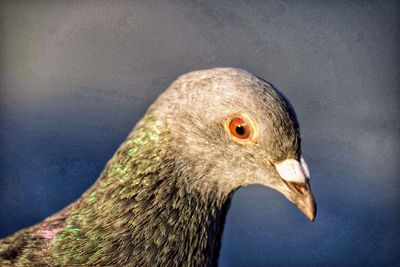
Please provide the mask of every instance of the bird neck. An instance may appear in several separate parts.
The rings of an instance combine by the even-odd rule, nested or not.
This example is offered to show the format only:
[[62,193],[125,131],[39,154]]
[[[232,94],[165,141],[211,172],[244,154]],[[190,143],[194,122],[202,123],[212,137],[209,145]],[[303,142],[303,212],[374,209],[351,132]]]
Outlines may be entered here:
[[[216,266],[218,259],[224,222],[231,198],[231,194],[222,194],[211,187],[203,188],[190,182],[196,179],[178,167],[168,148],[168,136],[163,136],[153,121],[145,117],[119,149],[110,161],[94,186],[87,191],[79,201],[74,204],[63,231],[57,237],[58,243],[54,246],[55,250],[63,260],[56,262],[64,264],[111,265],[119,265],[134,264],[140,266],[168,266],[186,264],[190,266]],[[80,258],[76,258],[76,247],[81,251]]]

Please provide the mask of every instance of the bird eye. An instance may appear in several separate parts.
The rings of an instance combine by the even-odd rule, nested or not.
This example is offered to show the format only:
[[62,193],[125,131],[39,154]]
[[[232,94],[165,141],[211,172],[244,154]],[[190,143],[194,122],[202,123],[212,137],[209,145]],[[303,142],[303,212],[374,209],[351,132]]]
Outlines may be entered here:
[[240,113],[242,114],[234,114],[228,117],[228,119],[225,125],[228,134],[230,134],[233,138],[233,140],[239,143],[244,144],[255,141],[256,129],[254,120],[252,120],[250,116]]
[[236,117],[232,118],[229,125],[229,129],[232,135],[238,138],[242,139],[246,139],[250,137],[251,133],[251,128],[249,124],[243,119],[239,117]]

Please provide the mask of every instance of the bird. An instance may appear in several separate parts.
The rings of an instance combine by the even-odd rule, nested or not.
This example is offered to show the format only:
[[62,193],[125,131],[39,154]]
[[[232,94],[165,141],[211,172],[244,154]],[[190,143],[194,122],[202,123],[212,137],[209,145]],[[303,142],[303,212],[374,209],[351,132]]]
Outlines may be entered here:
[[242,69],[227,67],[217,67],[189,72],[180,76],[157,98],[110,159],[94,184],[70,205],[33,226],[21,230],[12,235],[0,240],[0,266],[217,266],[224,223],[234,193],[238,188],[253,184],[260,184],[280,192],[313,222],[316,215],[316,203],[310,187],[310,172],[301,152],[301,138],[299,124],[293,107],[285,96],[269,82]]

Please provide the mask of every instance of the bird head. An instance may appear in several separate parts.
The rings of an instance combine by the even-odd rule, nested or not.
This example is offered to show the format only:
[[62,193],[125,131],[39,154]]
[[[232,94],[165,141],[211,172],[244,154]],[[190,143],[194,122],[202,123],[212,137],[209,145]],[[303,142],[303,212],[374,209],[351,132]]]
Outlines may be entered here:
[[291,105],[285,97],[268,82],[245,71],[231,68],[216,68],[188,73],[178,78],[155,103],[152,108],[163,123],[163,128],[171,135],[170,154],[178,164],[179,171],[190,186],[200,191],[216,191],[220,194],[229,194],[240,187],[252,184],[260,184],[276,190],[297,206],[312,222],[315,218],[316,206],[310,187],[310,174],[306,163],[301,154],[301,140],[298,121]]

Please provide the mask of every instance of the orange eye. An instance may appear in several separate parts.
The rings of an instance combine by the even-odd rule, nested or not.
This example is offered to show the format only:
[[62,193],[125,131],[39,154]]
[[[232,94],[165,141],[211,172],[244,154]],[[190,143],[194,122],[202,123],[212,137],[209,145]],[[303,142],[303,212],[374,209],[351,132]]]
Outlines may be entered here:
[[243,118],[239,117],[233,117],[230,122],[229,125],[229,129],[231,134],[236,137],[240,139],[247,139],[251,137],[253,133],[253,130],[250,124],[247,123]]

